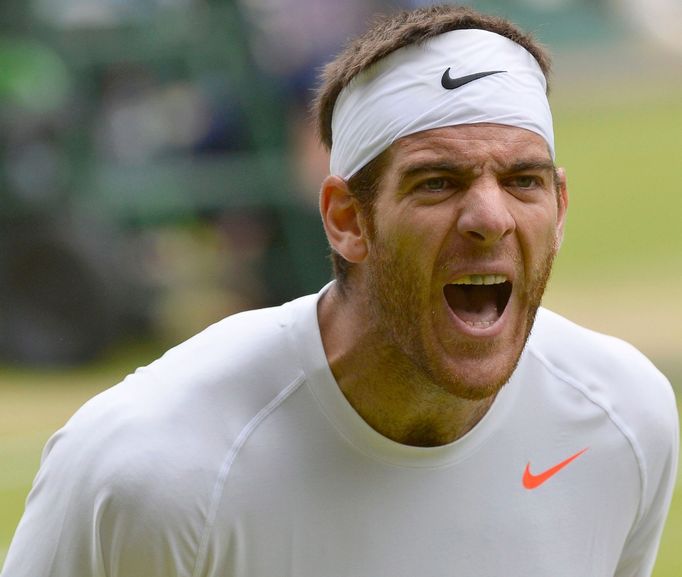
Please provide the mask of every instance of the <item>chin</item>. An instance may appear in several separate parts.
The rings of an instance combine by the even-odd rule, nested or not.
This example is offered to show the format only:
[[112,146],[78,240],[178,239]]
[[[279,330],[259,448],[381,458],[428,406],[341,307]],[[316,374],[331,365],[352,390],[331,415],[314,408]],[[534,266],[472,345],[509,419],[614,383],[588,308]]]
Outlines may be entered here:
[[532,326],[533,316],[529,315],[527,325],[524,330],[519,331],[510,339],[502,339],[487,343],[472,343],[468,346],[461,347],[459,353],[455,357],[451,357],[444,363],[434,363],[433,367],[438,367],[438,371],[431,371],[431,378],[442,388],[452,394],[464,399],[473,400],[479,400],[494,397],[510,379],[518,364]]
[[487,370],[479,365],[472,367],[470,371],[466,371],[466,368],[460,366],[456,372],[452,373],[444,380],[440,380],[442,388],[451,394],[463,399],[472,400],[481,400],[493,397],[497,395],[504,385],[508,382],[516,367],[516,362],[502,368],[491,368]]

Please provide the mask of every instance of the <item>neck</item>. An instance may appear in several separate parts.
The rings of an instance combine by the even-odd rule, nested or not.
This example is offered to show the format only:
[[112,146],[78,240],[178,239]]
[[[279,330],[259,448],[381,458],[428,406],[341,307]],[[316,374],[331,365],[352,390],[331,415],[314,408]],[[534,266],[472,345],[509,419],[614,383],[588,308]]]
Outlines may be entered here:
[[349,295],[342,297],[333,284],[318,303],[318,315],[323,344],[331,370],[343,394],[362,418],[379,433],[399,443],[418,446],[437,446],[455,441],[474,427],[488,411],[495,397],[473,400],[457,397],[434,382],[408,358],[384,339],[368,320],[367,307]]

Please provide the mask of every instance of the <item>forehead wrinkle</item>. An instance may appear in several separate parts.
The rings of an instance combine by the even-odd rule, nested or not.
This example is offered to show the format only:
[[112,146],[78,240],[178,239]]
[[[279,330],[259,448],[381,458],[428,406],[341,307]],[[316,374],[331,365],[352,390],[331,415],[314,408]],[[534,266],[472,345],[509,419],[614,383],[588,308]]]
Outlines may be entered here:
[[537,136],[522,129],[497,125],[470,125],[459,127],[445,127],[407,136],[397,141],[389,148],[393,158],[388,170],[402,183],[419,174],[430,170],[448,173],[463,178],[474,179],[488,169],[497,174],[506,174],[528,170],[553,170],[555,167],[545,143]]
[[471,149],[466,139],[462,140],[438,134],[432,134],[417,139],[408,137],[397,142],[393,146],[395,163],[394,170],[399,174],[410,174],[426,170],[440,170],[455,173],[465,173],[472,172],[477,168],[481,169],[485,163],[485,159],[472,158],[470,153]]

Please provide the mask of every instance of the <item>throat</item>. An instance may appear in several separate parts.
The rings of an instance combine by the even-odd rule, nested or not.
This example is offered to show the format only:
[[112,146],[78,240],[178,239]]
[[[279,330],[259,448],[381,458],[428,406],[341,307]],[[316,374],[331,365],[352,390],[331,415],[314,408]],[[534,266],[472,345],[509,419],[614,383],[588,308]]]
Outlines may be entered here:
[[[495,395],[477,399],[467,399],[453,394],[432,382],[421,377],[408,367],[400,367],[400,359],[393,358],[390,365],[379,362],[377,366],[384,368],[380,372],[367,371],[360,377],[357,366],[369,366],[370,361],[366,359],[359,363],[355,358],[351,368],[335,365],[332,369],[341,390],[349,403],[366,423],[380,434],[400,444],[419,447],[435,447],[452,443],[470,431],[487,412],[494,400]],[[381,360],[381,354],[376,354],[373,361]]]
[[394,430],[392,435],[379,431],[393,440],[405,445],[420,447],[436,447],[452,443],[465,435],[475,427],[486,414],[494,401],[495,397],[478,400],[458,400],[456,406],[452,406],[445,410],[441,409],[436,412],[415,416],[410,420],[404,421]]

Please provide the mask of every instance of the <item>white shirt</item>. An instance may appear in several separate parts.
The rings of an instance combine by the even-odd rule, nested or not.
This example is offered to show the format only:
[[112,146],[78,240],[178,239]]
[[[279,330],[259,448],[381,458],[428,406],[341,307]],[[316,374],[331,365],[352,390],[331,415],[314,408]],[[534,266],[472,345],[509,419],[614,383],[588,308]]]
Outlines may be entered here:
[[[641,577],[650,575],[675,481],[679,423],[670,383],[638,352],[621,341],[583,329],[542,308],[517,369],[481,422],[464,437],[444,447],[424,448],[401,445],[380,435],[364,422],[341,394],[325,358],[316,316],[317,294],[275,308],[244,313],[223,320],[88,402],[49,441],[24,514],[7,557],[3,577],[442,577],[446,576]],[[531,490],[522,484],[526,468],[537,485]]]

